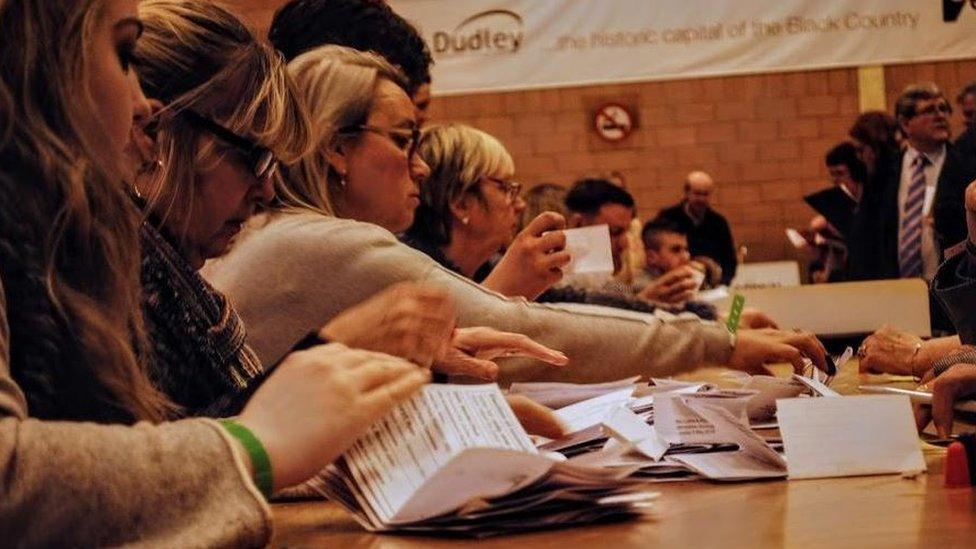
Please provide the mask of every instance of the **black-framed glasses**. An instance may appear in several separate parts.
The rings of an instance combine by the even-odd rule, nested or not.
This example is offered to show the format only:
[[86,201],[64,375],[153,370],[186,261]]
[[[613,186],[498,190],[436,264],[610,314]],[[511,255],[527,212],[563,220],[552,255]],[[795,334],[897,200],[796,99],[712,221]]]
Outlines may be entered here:
[[360,133],[364,131],[373,133],[384,136],[392,142],[397,148],[406,153],[408,160],[412,160],[416,154],[419,146],[421,132],[419,125],[414,124],[409,127],[395,127],[389,128],[363,124],[344,127],[339,130],[339,135],[350,135]]
[[273,176],[277,170],[279,161],[271,150],[248,139],[238,135],[207,117],[189,109],[181,111],[188,121],[209,132],[225,143],[233,147],[243,154],[252,173],[259,181],[263,181]]
[[923,109],[916,110],[914,116],[935,116],[936,114],[949,115],[953,112],[952,106],[945,102],[940,102],[938,103],[929,105]]
[[484,176],[484,178],[495,185],[500,190],[504,192],[509,203],[513,203],[519,195],[522,187],[521,183],[513,181],[507,181],[494,177]]

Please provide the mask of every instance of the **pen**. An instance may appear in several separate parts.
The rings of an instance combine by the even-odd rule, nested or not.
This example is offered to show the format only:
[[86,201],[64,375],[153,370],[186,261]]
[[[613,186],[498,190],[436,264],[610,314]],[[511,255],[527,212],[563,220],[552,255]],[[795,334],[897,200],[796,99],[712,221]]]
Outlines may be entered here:
[[[890,387],[868,385],[859,387],[860,392],[880,394],[895,394],[908,396],[911,401],[923,405],[931,405],[932,401],[932,394],[928,392]],[[968,413],[972,414],[976,414],[976,400],[962,400],[956,402],[953,407],[956,411]]]

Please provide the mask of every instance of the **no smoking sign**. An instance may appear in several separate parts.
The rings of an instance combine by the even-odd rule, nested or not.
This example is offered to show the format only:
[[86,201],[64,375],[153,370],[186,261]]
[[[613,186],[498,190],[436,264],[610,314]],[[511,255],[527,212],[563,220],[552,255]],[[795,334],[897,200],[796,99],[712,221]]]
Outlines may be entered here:
[[630,135],[633,129],[634,125],[633,115],[625,106],[614,103],[608,103],[597,109],[594,115],[594,129],[601,138],[609,142],[618,142],[624,139]]

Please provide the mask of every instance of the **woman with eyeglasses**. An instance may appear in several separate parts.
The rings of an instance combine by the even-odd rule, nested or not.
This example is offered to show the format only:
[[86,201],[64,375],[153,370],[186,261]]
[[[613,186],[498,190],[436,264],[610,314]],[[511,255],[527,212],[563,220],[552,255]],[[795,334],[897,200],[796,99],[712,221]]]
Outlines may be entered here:
[[[224,416],[235,414],[267,370],[248,345],[243,324],[227,299],[208,284],[197,272],[205,260],[224,253],[245,222],[274,196],[272,181],[279,161],[271,146],[286,159],[295,161],[308,142],[307,121],[279,58],[262,44],[229,12],[208,2],[192,4],[171,0],[152,0],[139,6],[145,30],[135,53],[135,65],[156,112],[140,131],[135,131],[131,149],[139,167],[134,189],[149,216],[141,227],[143,300],[146,323],[152,343],[148,356],[152,381],[180,408],[178,414]],[[370,310],[423,309],[426,332],[415,329],[397,341],[411,352],[393,353],[425,365],[444,353],[454,328],[454,311],[445,295],[420,289],[400,288],[343,314],[323,330],[331,340],[360,348],[366,336],[384,342],[367,318]],[[389,345],[383,347],[373,340],[374,350],[398,350]],[[236,88],[240,92],[229,96],[225,90]],[[326,337],[315,333],[307,342]],[[413,322],[419,315],[406,315]]]
[[278,155],[290,160],[301,156],[308,142],[308,123],[283,65],[271,49],[261,44],[231,13],[208,2],[192,5],[171,0],[153,0],[140,4],[139,11],[144,31],[134,53],[134,66],[154,112],[134,129],[130,151],[137,175],[132,188],[147,216],[141,227],[143,306],[151,343],[147,358],[153,383],[180,407],[180,414],[227,416],[238,412],[231,401],[265,371],[263,365],[247,345],[243,324],[225,297],[211,288],[197,272],[206,259],[224,253],[245,221],[274,196],[272,180],[278,164]]
[[[694,321],[668,323],[570,313],[503,296],[454,273],[398,241],[392,231],[402,231],[412,223],[413,211],[402,196],[419,193],[416,181],[429,170],[411,155],[410,141],[395,142],[391,136],[352,128],[363,125],[386,129],[412,127],[415,116],[400,73],[378,56],[332,45],[306,52],[288,64],[312,118],[314,150],[295,164],[286,166],[270,211],[255,218],[227,254],[208,263],[203,272],[214,285],[229,296],[248,325],[250,343],[265,362],[275,362],[308,327],[326,323],[343,310],[389,286],[405,282],[420,282],[444,289],[456,303],[459,326],[484,326],[520,334],[566,353],[571,365],[559,369],[538,360],[513,360],[500,364],[499,381],[536,380],[606,381],[634,374],[664,375],[693,368],[704,362],[755,370],[768,360],[789,360],[802,367],[801,350],[823,367],[823,346],[810,334],[741,330],[736,343],[722,326]],[[349,207],[369,200],[379,213]],[[389,191],[365,193],[368,188]],[[380,225],[378,219],[396,219]]]
[[[233,423],[193,419],[168,422],[175,405],[153,385],[144,360],[151,343],[139,304],[139,213],[130,199],[124,157],[134,116],[145,118],[149,113],[129,66],[142,27],[134,0],[0,0],[0,227],[0,533],[3,544],[17,546],[117,546],[122,545],[239,547],[264,546],[271,540],[272,516],[262,494],[305,480],[333,460],[376,420],[428,380],[428,372],[398,358],[322,344],[288,356],[253,396]],[[232,85],[224,91],[231,97],[238,88]]]
[[[418,153],[432,172],[422,187],[422,199],[413,223],[402,239],[405,243],[427,254],[443,266],[468,278],[483,281],[484,285],[505,294],[533,299],[561,278],[560,268],[570,261],[569,253],[563,250],[565,238],[556,228],[562,228],[565,222],[558,213],[547,212],[529,222],[525,231],[517,236],[520,216],[526,205],[520,196],[521,185],[514,181],[514,161],[502,144],[492,136],[469,126],[456,124],[429,128],[424,131]],[[509,249],[496,266],[489,269],[487,261],[504,248]],[[524,248],[538,243],[538,253],[533,254]]]

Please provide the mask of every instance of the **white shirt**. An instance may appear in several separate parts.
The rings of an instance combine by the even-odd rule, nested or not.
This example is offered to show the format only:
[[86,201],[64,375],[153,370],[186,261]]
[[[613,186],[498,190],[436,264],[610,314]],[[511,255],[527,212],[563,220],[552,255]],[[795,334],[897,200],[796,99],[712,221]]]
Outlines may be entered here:
[[[931,214],[937,182],[946,157],[946,149],[944,145],[933,153],[925,154],[929,162],[924,169],[926,188],[923,210],[923,217],[928,218]],[[938,268],[940,255],[931,221],[922,223],[922,233],[921,252],[923,263],[922,274],[924,279],[930,282],[934,277]],[[914,170],[914,162],[919,155],[924,154],[909,146],[903,155],[898,195],[898,241],[900,246],[902,234],[902,218],[904,214],[904,205]]]

